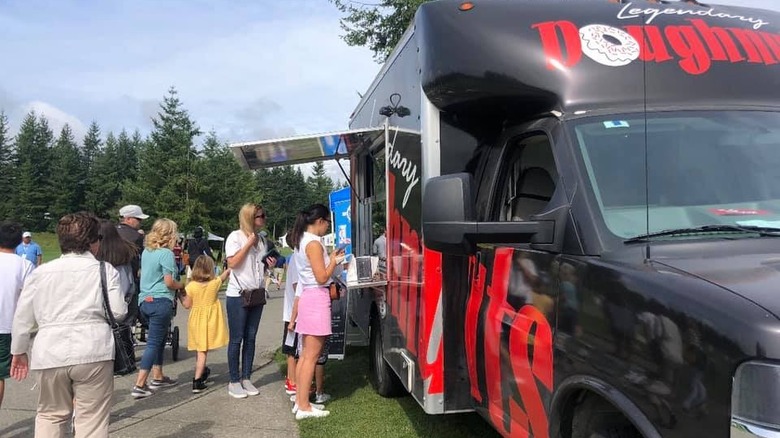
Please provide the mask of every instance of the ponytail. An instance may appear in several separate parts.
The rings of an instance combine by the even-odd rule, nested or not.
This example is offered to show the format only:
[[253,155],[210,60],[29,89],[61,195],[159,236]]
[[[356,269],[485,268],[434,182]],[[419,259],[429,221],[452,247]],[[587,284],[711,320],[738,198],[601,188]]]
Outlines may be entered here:
[[295,222],[292,229],[288,234],[287,241],[288,245],[297,250],[302,237],[308,225],[306,219],[306,213],[303,211],[301,211],[297,214]]
[[290,233],[288,233],[288,244],[295,249],[298,250],[301,239],[308,226],[314,224],[319,219],[323,219],[330,220],[330,210],[324,204],[314,204],[299,212],[296,218],[294,226]]

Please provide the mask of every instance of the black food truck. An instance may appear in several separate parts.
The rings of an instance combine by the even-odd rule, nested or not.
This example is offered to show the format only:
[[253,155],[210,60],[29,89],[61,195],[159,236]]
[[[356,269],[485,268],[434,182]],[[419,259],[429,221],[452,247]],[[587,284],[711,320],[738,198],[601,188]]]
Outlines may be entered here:
[[780,12],[680,2],[539,1],[501,0],[470,2],[444,0],[422,4],[408,31],[357,106],[348,131],[231,145],[236,156],[248,169],[326,159],[350,159],[352,241],[356,257],[370,255],[378,224],[386,229],[387,256],[370,282],[352,282],[346,298],[347,342],[370,344],[372,381],[381,395],[411,394],[428,414],[477,411],[504,437],[778,437],[780,431]]

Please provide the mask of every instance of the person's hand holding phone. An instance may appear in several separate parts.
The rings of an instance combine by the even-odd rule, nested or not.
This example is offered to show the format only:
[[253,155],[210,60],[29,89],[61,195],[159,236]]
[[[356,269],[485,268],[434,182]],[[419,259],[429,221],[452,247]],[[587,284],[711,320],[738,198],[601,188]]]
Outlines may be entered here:
[[334,260],[336,264],[342,264],[345,259],[345,251],[346,245],[341,245],[335,249],[330,256],[332,261],[333,260]]

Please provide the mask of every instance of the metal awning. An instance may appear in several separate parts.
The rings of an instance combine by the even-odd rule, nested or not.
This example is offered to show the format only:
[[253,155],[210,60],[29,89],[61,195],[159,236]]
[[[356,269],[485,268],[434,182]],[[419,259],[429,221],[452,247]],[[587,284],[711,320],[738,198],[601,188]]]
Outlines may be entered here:
[[366,148],[371,148],[375,143],[384,141],[385,126],[367,129],[351,130],[304,136],[231,144],[230,147],[235,157],[244,168],[251,170],[263,168],[345,158],[357,151]]

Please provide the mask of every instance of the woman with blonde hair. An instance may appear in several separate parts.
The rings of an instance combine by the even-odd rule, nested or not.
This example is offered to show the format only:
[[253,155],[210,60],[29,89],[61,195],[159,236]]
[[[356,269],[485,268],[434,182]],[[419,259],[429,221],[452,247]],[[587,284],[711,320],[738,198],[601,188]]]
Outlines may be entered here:
[[[228,361],[230,380],[228,387],[228,394],[235,398],[245,398],[249,395],[258,395],[259,391],[250,381],[254,358],[256,337],[264,305],[246,306],[240,292],[262,288],[264,272],[263,260],[272,267],[277,261],[272,257],[265,257],[268,250],[267,242],[258,234],[265,223],[265,212],[261,206],[249,203],[244,205],[239,212],[240,229],[230,233],[225,242],[225,250],[227,265],[231,270],[226,295],[226,306],[229,332]],[[239,357],[242,366],[239,371]],[[266,292],[260,291],[264,298]]]
[[[172,249],[177,240],[177,224],[169,219],[161,218],[156,221],[145,239],[145,247],[141,259],[139,310],[148,323],[147,344],[140,363],[137,379],[131,393],[132,397],[138,399],[152,395],[152,389],[175,385],[176,381],[163,374],[163,350],[173,312],[173,304],[176,291],[185,286],[176,279],[177,269]],[[147,386],[147,380],[151,371],[152,381]]]

